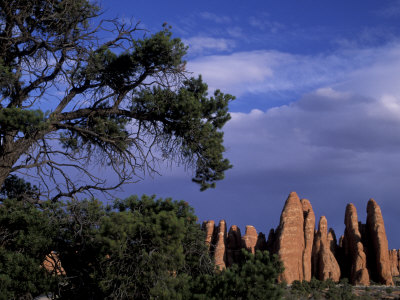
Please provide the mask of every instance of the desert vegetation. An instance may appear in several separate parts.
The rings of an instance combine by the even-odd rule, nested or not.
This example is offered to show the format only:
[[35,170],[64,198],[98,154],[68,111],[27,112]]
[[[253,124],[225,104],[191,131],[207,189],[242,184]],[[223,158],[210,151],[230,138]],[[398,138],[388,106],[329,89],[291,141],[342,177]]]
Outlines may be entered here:
[[[282,285],[277,284],[277,277],[282,269],[281,263],[267,252],[258,252],[254,255],[242,252],[242,262],[224,271],[217,271],[204,242],[204,234],[191,207],[185,201],[161,200],[153,196],[129,197],[106,206],[94,198],[80,201],[31,203],[23,200],[21,194],[36,188],[16,177],[6,182],[13,182],[9,190],[7,185],[2,191],[4,197],[1,202],[0,211],[0,294],[2,299],[30,299],[39,295],[47,295],[52,298],[63,299],[260,299],[267,295],[272,299],[278,299],[283,293]],[[43,267],[48,260],[54,260],[50,267]],[[14,188],[20,187],[20,192]]]

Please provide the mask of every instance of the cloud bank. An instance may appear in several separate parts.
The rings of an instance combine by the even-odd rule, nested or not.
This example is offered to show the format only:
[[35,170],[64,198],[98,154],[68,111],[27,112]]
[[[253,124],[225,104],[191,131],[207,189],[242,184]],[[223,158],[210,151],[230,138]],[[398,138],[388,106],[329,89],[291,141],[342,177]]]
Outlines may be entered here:
[[[400,68],[400,44],[391,44],[380,47],[360,49],[354,48],[343,49],[330,53],[315,55],[301,55],[269,50],[264,50],[244,52],[238,52],[227,55],[202,56],[188,62],[188,68],[195,74],[202,74],[206,82],[210,84],[210,90],[219,88],[225,92],[228,92],[240,97],[250,94],[267,94],[273,92],[296,91],[305,92],[322,87],[341,84],[350,90],[354,89],[361,92],[369,92],[368,90],[360,91],[360,84],[365,80],[377,79],[380,90],[384,88],[400,90],[400,85],[395,86],[393,82],[397,76],[393,76]],[[361,89],[366,87],[362,85]]]
[[234,166],[226,175],[226,179],[218,184],[216,189],[200,193],[189,181],[189,175],[173,170],[155,181],[136,185],[132,192],[156,193],[162,196],[172,196],[177,199],[187,199],[195,208],[200,220],[225,218],[229,225],[236,224],[243,227],[249,223],[264,232],[277,225],[282,207],[288,193],[294,190],[311,201],[317,216],[326,215],[329,224],[340,236],[344,229],[343,220],[346,203],[352,202],[357,206],[360,220],[365,221],[366,203],[370,197],[375,198],[381,206],[389,239],[389,246],[400,248],[400,239],[396,233],[400,211],[397,198],[400,179],[400,50],[400,44],[393,43],[382,47],[357,49],[347,49],[324,55],[307,56],[271,51],[257,51],[208,56],[189,62],[190,68],[198,71],[212,87],[220,87],[238,96],[238,101],[247,101],[247,97],[254,92],[264,96],[273,91],[297,90],[299,95],[290,102],[266,109],[253,108],[250,112],[232,112],[232,120],[224,127],[226,154]]

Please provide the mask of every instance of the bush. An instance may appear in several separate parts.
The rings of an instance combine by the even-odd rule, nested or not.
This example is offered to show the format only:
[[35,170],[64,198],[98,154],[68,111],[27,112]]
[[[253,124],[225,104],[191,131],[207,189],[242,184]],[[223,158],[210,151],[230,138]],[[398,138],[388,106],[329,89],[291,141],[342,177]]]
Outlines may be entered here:
[[87,299],[99,299],[108,297],[114,299],[148,299],[152,297],[162,299],[182,299],[189,296],[190,277],[213,272],[213,265],[204,242],[204,234],[191,207],[183,201],[164,200],[146,196],[140,198],[133,196],[123,200],[116,200],[113,206],[105,207],[96,200],[69,203],[65,209],[60,212],[61,218],[60,234],[61,238],[57,249],[60,253],[60,257],[67,274],[74,279],[68,280],[68,287],[61,292],[62,297],[71,298],[83,297]]
[[47,254],[52,250],[52,242],[55,237],[55,233],[46,210],[40,209],[35,205],[19,201],[15,199],[2,200],[2,205],[0,205],[0,299],[9,299],[35,296],[56,289],[58,279],[51,275],[41,266]]
[[329,279],[325,281],[320,281],[314,278],[312,278],[310,282],[304,281],[294,281],[291,286],[290,291],[290,295],[298,299],[335,299],[349,300],[356,299],[356,297],[352,292],[352,286],[348,283],[347,279],[342,280],[338,285],[333,281]]
[[[41,294],[51,293],[61,299],[102,299],[106,298],[119,299],[190,299],[190,289],[192,278],[206,274],[213,274],[214,266],[204,242],[204,234],[191,207],[183,201],[164,200],[146,196],[140,198],[133,196],[123,200],[118,200],[111,206],[105,206],[96,199],[73,201],[63,204],[44,203],[39,206],[14,199],[4,199],[0,209],[0,298],[8,299],[25,296],[29,298]],[[46,256],[53,250],[57,251],[61,262],[67,276],[53,276],[41,266]]]
[[268,251],[257,251],[254,255],[249,253],[245,250],[242,250],[244,262],[240,265],[236,264],[225,270],[216,272],[210,275],[199,276],[192,287],[193,299],[252,299],[280,299],[283,294],[283,285],[277,284],[277,277],[283,270],[282,264],[278,259],[276,255],[270,255]]

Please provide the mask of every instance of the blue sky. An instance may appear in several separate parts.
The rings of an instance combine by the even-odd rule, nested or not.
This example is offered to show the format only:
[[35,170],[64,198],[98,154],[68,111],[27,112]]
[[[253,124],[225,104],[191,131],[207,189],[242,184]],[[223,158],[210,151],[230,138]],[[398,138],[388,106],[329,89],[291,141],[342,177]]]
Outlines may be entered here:
[[343,234],[345,205],[351,202],[357,206],[360,221],[365,222],[367,200],[373,197],[381,207],[391,248],[400,248],[400,238],[398,234],[400,209],[400,1],[207,1],[102,1],[105,18],[117,17],[123,20],[140,21],[142,27],[152,32],[157,32],[165,21],[172,26],[172,32],[190,46],[187,58],[189,71],[203,75],[211,90],[218,88],[237,97],[230,107],[232,119],[225,127],[226,155],[235,167],[226,173],[226,179],[218,184],[216,189],[202,192],[190,180],[192,173],[175,166],[161,167],[161,176],[149,177],[139,183],[125,186],[119,197],[145,193],[185,200],[194,206],[201,221],[226,219],[229,226],[236,224],[244,230],[244,225],[251,224],[264,233],[278,225],[280,213],[289,191],[295,190],[301,197],[311,200],[317,218],[325,214],[329,226],[335,229],[337,236]]

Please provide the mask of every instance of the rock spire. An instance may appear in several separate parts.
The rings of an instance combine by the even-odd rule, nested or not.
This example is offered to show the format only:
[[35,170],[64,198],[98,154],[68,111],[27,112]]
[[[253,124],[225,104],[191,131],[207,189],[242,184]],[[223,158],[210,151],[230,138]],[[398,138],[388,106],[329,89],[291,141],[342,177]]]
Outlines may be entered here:
[[343,278],[348,278],[351,283],[357,285],[369,285],[371,280],[387,285],[393,285],[392,276],[400,276],[400,250],[389,250],[381,209],[374,199],[370,199],[367,206],[367,219],[366,224],[359,222],[356,208],[352,203],[346,206],[344,219],[345,227],[344,235],[340,237],[338,245],[333,229],[328,229],[328,222],[325,216],[319,217],[318,230],[314,230],[316,217],[310,202],[306,199],[300,200],[296,192],[291,192],[285,202],[278,227],[269,231],[268,240],[262,232],[257,233],[255,226],[247,225],[244,237],[236,225],[231,226],[227,235],[226,223],[223,219],[216,228],[214,221],[203,222],[203,228],[205,232],[205,241],[215,261],[217,268],[223,269],[241,261],[241,250],[245,249],[253,254],[258,250],[267,250],[272,254],[277,254],[285,268],[279,279],[289,284],[296,280],[304,280],[309,281],[313,277],[322,280],[331,279],[336,282]]

